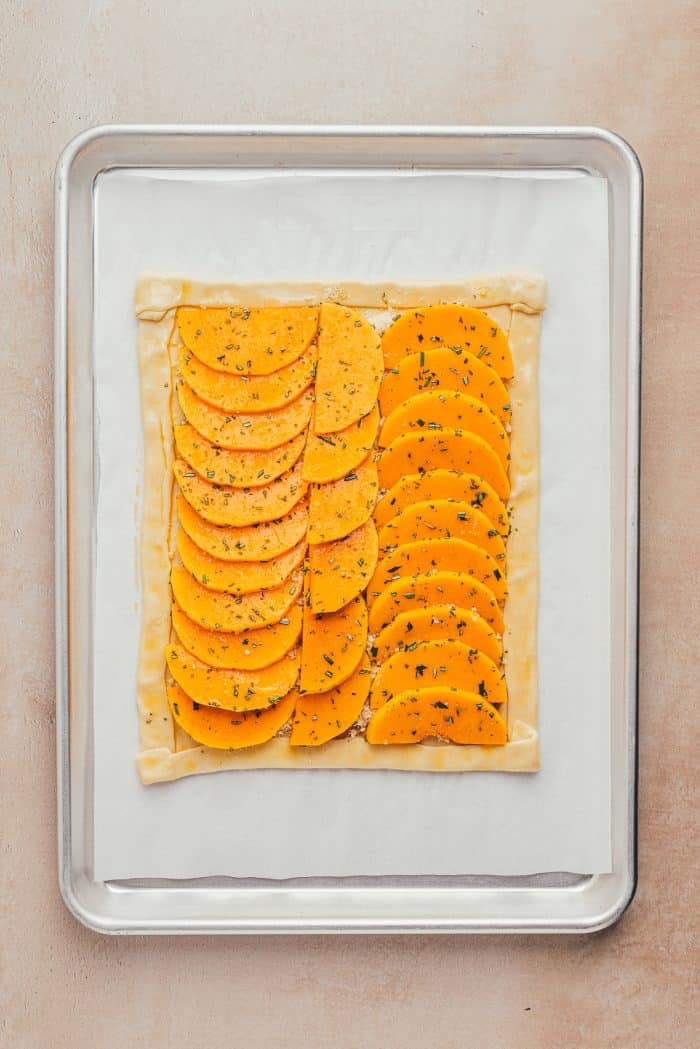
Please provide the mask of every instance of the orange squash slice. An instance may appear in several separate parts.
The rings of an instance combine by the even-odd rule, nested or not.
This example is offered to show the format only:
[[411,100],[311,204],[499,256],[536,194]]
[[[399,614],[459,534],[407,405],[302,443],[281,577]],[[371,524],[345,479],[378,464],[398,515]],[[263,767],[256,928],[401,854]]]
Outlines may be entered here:
[[437,469],[463,470],[481,477],[493,488],[502,500],[507,500],[510,490],[510,483],[502,464],[492,447],[481,438],[471,433],[448,429],[430,431],[424,434],[412,433],[397,437],[382,453],[377,463],[380,486],[388,490],[405,475]]
[[175,599],[186,615],[197,624],[210,630],[219,630],[232,633],[240,633],[279,622],[302,593],[302,570],[297,570],[279,587],[237,597],[209,590],[196,581],[188,570],[181,566],[174,566],[171,572],[171,585]]
[[280,586],[291,573],[303,563],[307,545],[303,539],[291,550],[270,561],[232,562],[217,559],[202,551],[198,547],[183,530],[179,530],[177,537],[177,548],[184,565],[198,582],[210,590],[235,595],[247,594]]
[[175,443],[179,454],[199,476],[216,484],[241,488],[262,487],[275,480],[295,465],[304,449],[306,436],[303,431],[289,442],[270,450],[254,451],[238,451],[220,448],[204,438],[189,424],[174,426]]
[[437,538],[416,541],[401,545],[383,557],[369,583],[367,590],[367,601],[369,606],[392,581],[401,576],[428,575],[437,571],[458,571],[475,577],[488,586],[500,604],[504,604],[507,593],[505,575],[498,562],[479,546],[461,539],[453,538]]
[[385,373],[379,394],[379,402],[383,417],[388,417],[394,409],[415,394],[439,387],[443,390],[457,390],[483,401],[496,415],[505,426],[509,423],[511,414],[509,395],[503,383],[495,371],[472,354],[460,350],[444,349],[433,349],[407,356]]
[[190,699],[178,685],[170,684],[167,689],[170,708],[177,724],[196,742],[207,747],[226,750],[235,750],[259,745],[268,741],[288,722],[293,712],[297,694],[295,689],[278,702],[264,709],[237,712],[200,705]]
[[376,501],[378,488],[377,469],[373,463],[364,463],[339,480],[328,484],[312,486],[309,505],[309,516],[307,536],[309,543],[325,543],[344,538],[363,524],[371,517]]
[[348,679],[358,666],[364,653],[367,635],[367,608],[364,600],[359,596],[335,612],[319,615],[314,614],[307,604],[304,608],[300,686],[300,692],[305,693],[327,692]]
[[217,371],[240,375],[268,375],[298,360],[316,336],[318,324],[318,309],[314,307],[277,307],[248,309],[240,307],[210,308],[180,307],[177,312],[177,322],[180,336],[185,346],[207,366]]
[[489,484],[475,474],[465,473],[456,470],[439,469],[404,476],[378,501],[374,515],[377,526],[381,527],[413,503],[441,499],[452,499],[482,510],[497,530],[506,537],[509,531],[509,520],[506,506]]
[[280,409],[256,414],[228,413],[211,406],[196,396],[185,382],[179,382],[177,386],[178,401],[188,423],[211,443],[221,448],[242,451],[260,451],[272,449],[286,444],[307,428],[311,415],[313,392],[308,390],[294,401]]
[[355,310],[326,301],[320,307],[316,385],[316,405],[313,424],[314,432],[318,434],[334,433],[345,429],[369,413],[375,405],[384,368],[380,339],[374,328]]
[[199,515],[211,524],[242,527],[276,521],[291,511],[306,495],[308,484],[302,479],[300,462],[277,480],[261,488],[236,488],[216,485],[202,479],[182,460],[176,460],[173,465],[174,474],[184,498]]
[[316,364],[316,344],[312,343],[298,360],[268,375],[249,375],[229,374],[209,368],[183,346],[179,353],[179,365],[180,371],[187,384],[201,400],[228,413],[256,413],[276,410],[293,401],[310,386],[314,379]]
[[426,576],[403,577],[393,582],[374,602],[369,612],[369,631],[376,636],[400,614],[439,604],[451,604],[476,612],[497,634],[502,634],[504,627],[503,615],[493,594],[485,585],[472,576],[455,572],[439,572]]
[[283,518],[262,524],[238,528],[210,524],[195,511],[182,495],[177,495],[177,509],[181,527],[200,549],[214,557],[227,561],[269,561],[292,548],[305,537],[308,518],[308,503],[300,502]]
[[486,700],[471,692],[455,688],[434,687],[403,692],[376,710],[367,726],[366,739],[369,744],[402,744],[417,743],[426,738],[435,737],[459,744],[504,745],[507,741],[507,725],[500,713]]
[[307,481],[319,483],[326,483],[338,480],[349,473],[365,460],[374,447],[379,424],[379,412],[376,405],[371,411],[358,421],[335,433],[325,435],[309,433],[305,449],[302,474]]
[[422,642],[445,640],[461,641],[470,648],[481,650],[495,663],[500,663],[502,656],[502,642],[496,633],[479,614],[471,610],[448,604],[440,604],[408,610],[401,613],[380,631],[372,643],[371,654],[377,662],[382,663],[396,651],[409,651]]
[[436,430],[449,429],[475,434],[491,446],[501,461],[503,467],[507,472],[510,455],[510,441],[505,429],[494,413],[481,401],[458,391],[437,389],[415,395],[393,410],[382,426],[379,443],[383,446],[390,445],[396,438],[412,433],[424,434]]
[[454,348],[458,347],[471,353],[494,369],[502,379],[510,379],[513,375],[513,363],[507,338],[498,325],[482,311],[473,307],[445,304],[407,312],[401,315],[384,333],[382,343],[385,368],[392,368],[406,355],[440,347]]
[[276,663],[259,670],[226,670],[213,668],[197,660],[184,647],[170,643],[166,648],[166,662],[172,677],[188,696],[199,704],[231,710],[249,710],[267,707],[283,698],[294,686],[298,677],[300,659],[298,650],[293,650]]
[[293,746],[318,746],[340,735],[353,725],[360,715],[368,695],[371,679],[371,671],[369,661],[365,654],[359,666],[345,682],[329,691],[318,694],[308,694],[300,695],[296,704],[289,743]]
[[230,670],[259,670],[281,660],[299,640],[302,624],[302,608],[298,605],[293,605],[285,616],[276,624],[235,634],[205,629],[189,619],[176,603],[172,606],[172,625],[182,646],[197,659],[215,668]]
[[308,571],[309,601],[311,609],[314,613],[333,612],[345,605],[365,589],[376,567],[378,554],[378,540],[374,522],[370,519],[343,539],[309,546]]
[[507,690],[504,676],[491,659],[483,653],[458,641],[439,640],[420,643],[414,649],[393,654],[380,668],[372,684],[370,703],[373,710],[402,692],[429,687],[449,687],[458,683],[459,687],[479,695],[494,705],[507,702]]
[[420,540],[439,538],[459,538],[485,549],[505,571],[505,545],[502,537],[483,512],[467,504],[448,500],[436,500],[413,504],[382,527],[379,533],[380,550],[384,550]]

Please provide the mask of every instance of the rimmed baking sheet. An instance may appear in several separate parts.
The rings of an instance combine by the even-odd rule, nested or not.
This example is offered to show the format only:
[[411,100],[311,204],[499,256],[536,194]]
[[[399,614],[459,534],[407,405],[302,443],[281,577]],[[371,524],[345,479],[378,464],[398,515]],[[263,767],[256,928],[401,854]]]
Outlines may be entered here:
[[[525,876],[551,871],[604,876],[614,866],[611,843],[612,523],[614,512],[611,487],[609,183],[597,174],[568,170],[473,171],[240,169],[187,170],[130,168],[103,171],[94,183],[94,365],[96,496],[91,731],[87,736],[92,768],[90,876],[96,881],[222,876],[267,879],[372,876]],[[144,789],[132,770],[138,738],[132,691],[138,635],[138,530],[141,448],[132,296],[137,277],[146,271],[191,275],[203,280],[446,280],[516,269],[542,272],[549,283],[549,303],[542,330],[541,368],[542,442],[540,653],[540,719],[543,771],[533,775],[426,776],[383,772],[233,772]]]

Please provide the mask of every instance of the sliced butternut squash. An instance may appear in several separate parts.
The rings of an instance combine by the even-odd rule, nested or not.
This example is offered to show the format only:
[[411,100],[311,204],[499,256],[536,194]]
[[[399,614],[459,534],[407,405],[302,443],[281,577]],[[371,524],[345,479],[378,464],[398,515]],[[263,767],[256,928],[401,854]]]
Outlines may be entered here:
[[275,481],[262,488],[236,488],[216,485],[202,479],[182,460],[176,460],[173,465],[176,480],[185,499],[194,510],[210,524],[243,527],[276,521],[291,511],[306,495],[308,484],[301,478],[301,462]]
[[375,508],[374,518],[378,527],[382,526],[413,503],[439,499],[449,499],[466,503],[483,511],[495,528],[506,537],[509,531],[509,520],[506,506],[489,484],[475,474],[465,473],[458,470],[439,469],[404,476],[381,497]]
[[197,659],[215,668],[235,670],[259,670],[279,661],[292,649],[299,639],[302,625],[302,609],[298,604],[292,605],[287,614],[278,623],[257,629],[248,630],[237,634],[205,629],[189,619],[177,604],[172,605],[172,625],[182,646]]
[[404,577],[394,581],[374,602],[369,613],[369,629],[371,634],[377,635],[398,616],[404,612],[417,610],[438,604],[451,604],[477,612],[498,635],[503,633],[504,625],[502,612],[492,592],[481,582],[469,575],[446,571],[432,574]]
[[296,704],[289,743],[293,746],[318,746],[340,735],[352,726],[360,716],[368,695],[371,679],[370,660],[364,655],[359,666],[347,680],[332,690],[321,693],[300,695]]
[[302,539],[294,548],[269,561],[234,562],[219,560],[201,550],[183,530],[178,530],[177,548],[184,565],[198,582],[208,589],[237,596],[280,586],[291,573],[303,563],[307,543]]
[[280,587],[237,597],[209,590],[196,581],[188,570],[181,566],[174,566],[171,572],[171,585],[175,599],[187,616],[197,624],[211,630],[219,630],[232,633],[239,633],[279,622],[302,593],[302,570],[296,570]]
[[213,668],[197,660],[182,646],[170,643],[166,648],[166,662],[172,677],[188,696],[199,704],[231,710],[248,710],[266,708],[284,697],[295,685],[299,672],[300,657],[298,650],[293,650],[276,663],[259,670],[226,670]]
[[493,448],[507,473],[510,456],[510,443],[508,435],[498,418],[484,402],[458,391],[436,389],[415,395],[393,410],[382,426],[379,443],[383,446],[390,445],[396,438],[411,433],[425,433],[436,430],[448,429],[472,433],[481,438]]
[[189,424],[174,426],[175,443],[180,456],[203,478],[216,484],[242,488],[262,487],[275,480],[294,466],[304,449],[306,435],[303,431],[289,442],[270,450],[254,451],[238,451],[220,448],[204,438]]
[[217,371],[241,375],[268,375],[298,360],[316,337],[318,322],[318,307],[276,307],[249,309],[240,307],[210,308],[181,307],[177,312],[177,322],[180,336],[185,346],[207,366]]
[[463,470],[481,477],[493,488],[502,500],[507,500],[510,490],[510,483],[502,464],[492,447],[475,434],[445,428],[424,433],[412,433],[397,437],[382,453],[377,463],[380,488],[389,489],[405,475],[439,469]]
[[226,750],[237,750],[262,744],[273,738],[292,716],[297,695],[295,689],[278,702],[263,709],[238,712],[204,706],[195,702],[176,684],[169,684],[167,691],[170,708],[177,724],[196,742],[207,747]]
[[416,541],[400,545],[382,558],[368,585],[366,599],[370,607],[379,594],[398,577],[414,575],[428,575],[437,571],[457,571],[474,576],[487,585],[501,605],[505,602],[507,592],[505,574],[500,564],[483,549],[470,542],[455,538],[435,538]]
[[413,504],[386,524],[379,532],[379,549],[384,550],[416,541],[437,538],[456,538],[465,540],[482,548],[493,557],[505,572],[505,545],[502,537],[482,511],[467,504],[448,500],[435,500]]
[[500,713],[486,700],[471,692],[442,686],[402,692],[375,711],[367,726],[366,739],[369,744],[403,744],[418,743],[427,738],[434,737],[458,744],[503,745],[507,742],[507,725]]
[[177,386],[178,401],[186,420],[207,440],[220,448],[241,451],[259,451],[272,449],[286,444],[306,429],[309,423],[313,401],[313,392],[308,390],[294,401],[279,410],[253,414],[225,412],[211,406],[197,397],[186,383],[180,381]]
[[198,547],[213,557],[229,561],[268,561],[291,549],[305,536],[308,518],[308,501],[299,502],[285,517],[267,523],[237,528],[210,524],[194,510],[182,495],[177,495],[177,510],[181,526]]
[[492,660],[482,652],[453,639],[421,642],[414,649],[393,654],[380,668],[372,684],[370,703],[372,709],[376,709],[402,692],[425,687],[448,687],[458,684],[461,689],[478,694],[493,704],[499,704],[507,701],[505,677]]
[[179,351],[179,368],[184,379],[197,396],[207,403],[228,413],[255,413],[276,410],[293,401],[312,384],[315,374],[317,350],[313,342],[298,360],[268,375],[252,375],[232,374],[216,371],[204,364],[190,351],[183,347]]
[[315,434],[329,434],[344,430],[370,412],[375,404],[384,369],[380,338],[371,324],[358,311],[326,301],[320,307],[316,385],[316,403],[313,424]]
[[382,343],[385,368],[392,368],[406,355],[437,347],[458,348],[468,351],[493,368],[502,379],[510,379],[513,375],[513,363],[507,338],[499,326],[480,309],[453,304],[445,304],[409,311],[401,315],[384,333]]
[[509,423],[511,414],[509,395],[503,383],[495,371],[475,356],[460,349],[433,349],[409,355],[385,372],[379,395],[379,402],[383,417],[387,417],[399,405],[415,394],[439,387],[443,390],[457,390],[483,401],[496,415],[505,426]]
[[481,650],[497,664],[501,661],[503,652],[501,639],[479,614],[469,609],[449,604],[441,604],[404,611],[383,628],[374,640],[371,649],[372,656],[380,664],[396,651],[410,651],[423,641],[448,640],[461,641],[471,648]]
[[319,434],[309,433],[304,453],[303,469],[302,473],[305,479],[311,482],[326,483],[338,480],[349,473],[365,460],[374,447],[379,424],[379,410],[376,406],[365,416],[344,429],[332,434]]
[[374,521],[370,519],[344,538],[330,542],[310,545],[308,557],[308,572],[309,600],[311,609],[314,613],[333,612],[345,605],[365,589],[376,567],[378,554],[378,540]]
[[300,692],[305,693],[327,692],[348,679],[358,666],[364,653],[367,635],[367,609],[364,599],[358,596],[340,609],[332,613],[315,615],[305,603],[304,614],[300,684]]
[[307,536],[309,543],[325,543],[344,538],[363,524],[371,517],[376,501],[378,488],[377,469],[373,463],[364,463],[338,481],[322,485],[313,485],[311,490]]

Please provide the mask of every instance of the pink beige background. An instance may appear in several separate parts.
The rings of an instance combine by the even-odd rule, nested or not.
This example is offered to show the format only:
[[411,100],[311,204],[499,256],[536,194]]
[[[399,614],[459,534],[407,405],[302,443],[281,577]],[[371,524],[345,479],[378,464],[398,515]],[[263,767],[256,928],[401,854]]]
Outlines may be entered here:
[[[0,1046],[15,1049],[109,1049],[113,1047],[295,1049],[463,1049],[605,1049],[689,1049],[700,1042],[698,979],[697,689],[699,580],[697,459],[700,424],[698,177],[700,162],[700,10],[693,0],[639,0],[637,4],[583,0],[437,0],[429,5],[417,0],[257,0],[152,0],[5,0],[0,5],[0,270],[3,298],[0,485],[1,662],[4,684],[0,771]],[[618,926],[591,938],[107,939],[83,930],[64,910],[56,887],[55,848],[52,507],[52,169],[68,138],[97,122],[599,123],[624,135],[639,152],[646,178],[641,617],[640,878],[637,898]]]

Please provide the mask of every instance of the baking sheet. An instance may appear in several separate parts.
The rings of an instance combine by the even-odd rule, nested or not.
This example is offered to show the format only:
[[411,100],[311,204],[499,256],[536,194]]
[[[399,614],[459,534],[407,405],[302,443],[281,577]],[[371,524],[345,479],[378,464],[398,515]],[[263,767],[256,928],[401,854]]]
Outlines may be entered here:
[[[413,874],[525,874],[561,870],[595,874],[610,871],[610,527],[607,183],[594,177],[355,172],[318,174],[281,172],[157,173],[126,170],[101,174],[95,188],[95,401],[98,424],[98,490],[94,675],[94,878],[158,877]],[[542,271],[549,283],[549,306],[543,326],[541,368],[542,450],[540,643],[540,722],[543,770],[535,775],[298,771],[235,772],[143,788],[133,769],[139,738],[134,696],[138,632],[138,545],[141,439],[132,297],[141,272],[173,273],[209,280],[445,280],[515,269]]]

